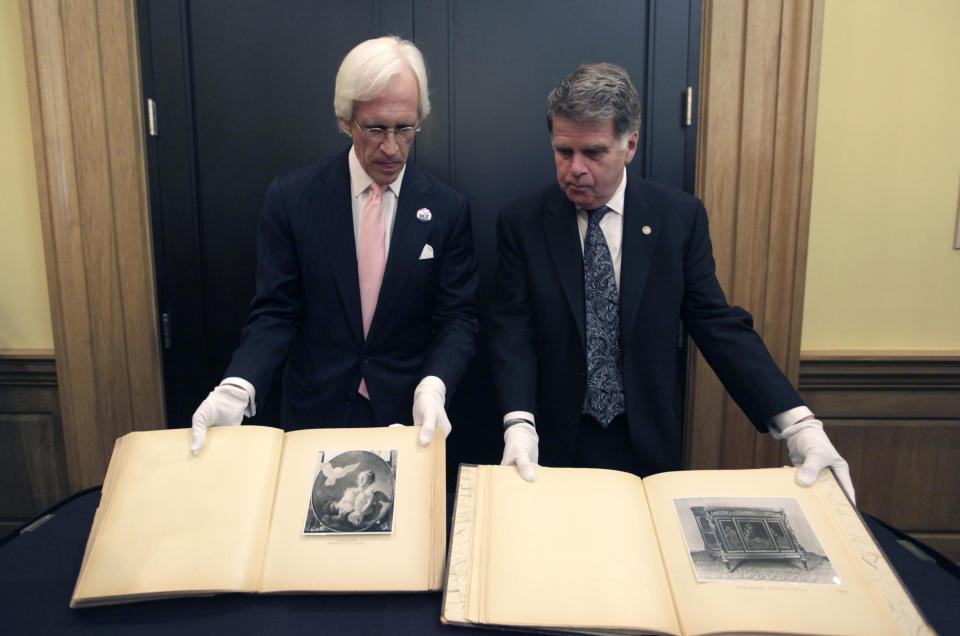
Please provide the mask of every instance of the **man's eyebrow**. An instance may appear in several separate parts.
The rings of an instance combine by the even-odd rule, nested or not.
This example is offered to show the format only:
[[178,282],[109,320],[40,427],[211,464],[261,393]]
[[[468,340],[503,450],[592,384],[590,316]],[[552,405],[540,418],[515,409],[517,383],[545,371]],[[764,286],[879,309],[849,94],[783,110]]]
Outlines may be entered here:
[[[387,128],[391,127],[379,122],[367,122],[357,121],[362,126],[368,128]],[[416,120],[412,121],[402,121],[396,123],[395,127],[399,128],[408,127],[416,127]]]
[[[610,146],[606,144],[595,144],[580,148],[581,152],[594,154],[606,152],[610,151]],[[568,144],[558,143],[553,143],[553,149],[557,151],[572,151],[572,147]]]

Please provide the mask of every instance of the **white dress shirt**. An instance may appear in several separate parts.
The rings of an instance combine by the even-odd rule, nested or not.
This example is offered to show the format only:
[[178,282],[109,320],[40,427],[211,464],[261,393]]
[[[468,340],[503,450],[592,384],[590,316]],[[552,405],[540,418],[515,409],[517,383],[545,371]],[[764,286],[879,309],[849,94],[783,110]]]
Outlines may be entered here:
[[[620,184],[609,201],[605,205],[611,210],[603,216],[600,222],[600,227],[606,240],[613,264],[616,285],[619,291],[621,276],[621,255],[625,198],[625,190],[627,178],[626,167],[624,171]],[[577,217],[580,236],[581,250],[583,250],[588,224],[588,211],[577,207]]]
[[[363,214],[366,203],[372,192],[369,188],[373,180],[365,171],[356,156],[355,148],[351,146],[348,156],[348,163],[351,185],[351,194],[355,247],[358,247],[358,238]],[[382,196],[382,210],[385,229],[385,248],[389,255],[390,239],[394,223],[400,191],[401,184],[405,171],[405,164],[397,179],[388,185]]]

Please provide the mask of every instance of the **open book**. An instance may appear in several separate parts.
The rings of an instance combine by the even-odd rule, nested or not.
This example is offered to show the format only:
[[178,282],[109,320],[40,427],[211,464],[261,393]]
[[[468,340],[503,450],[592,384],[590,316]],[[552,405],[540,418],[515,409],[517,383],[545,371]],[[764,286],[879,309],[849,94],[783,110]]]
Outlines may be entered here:
[[70,607],[116,603],[161,597],[230,592],[353,592],[437,590],[441,587],[445,545],[445,441],[440,434],[425,448],[418,443],[419,428],[407,427],[302,430],[288,433],[266,426],[213,427],[199,456],[190,453],[191,429],[176,429],[129,433],[116,441]]
[[526,483],[513,467],[461,465],[441,620],[452,623],[563,631],[683,634],[757,633],[854,634],[932,634],[830,471],[809,488],[798,487],[793,468],[662,473],[643,479],[621,471],[539,467],[535,483]]

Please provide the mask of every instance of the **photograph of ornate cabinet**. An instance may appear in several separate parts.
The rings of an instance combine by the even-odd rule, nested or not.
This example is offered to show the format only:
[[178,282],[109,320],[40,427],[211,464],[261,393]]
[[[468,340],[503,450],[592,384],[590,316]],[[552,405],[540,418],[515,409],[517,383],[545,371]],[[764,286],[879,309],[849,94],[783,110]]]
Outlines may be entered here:
[[702,506],[693,506],[691,510],[695,518],[707,552],[712,559],[721,559],[731,573],[745,560],[755,559],[799,560],[808,569],[805,551],[796,538],[783,509],[738,507]]

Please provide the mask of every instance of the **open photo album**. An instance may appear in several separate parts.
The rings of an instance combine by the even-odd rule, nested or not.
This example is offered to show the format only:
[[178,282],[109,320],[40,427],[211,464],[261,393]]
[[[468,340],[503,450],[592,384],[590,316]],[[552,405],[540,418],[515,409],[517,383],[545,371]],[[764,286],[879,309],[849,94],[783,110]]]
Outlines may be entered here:
[[441,588],[446,534],[445,441],[440,434],[426,448],[418,443],[419,427],[316,429],[288,432],[269,427],[239,426],[210,429],[205,447],[197,457],[190,452],[190,429],[175,429],[129,433],[116,441],[71,603],[72,608],[164,597],[221,593],[427,591]]
[[563,632],[691,635],[742,633],[759,634],[902,635],[932,634],[832,473],[825,471],[811,488],[797,486],[794,468],[670,472],[642,478],[613,470],[539,467],[533,484],[522,480],[514,466],[460,466],[441,619],[446,623]]

